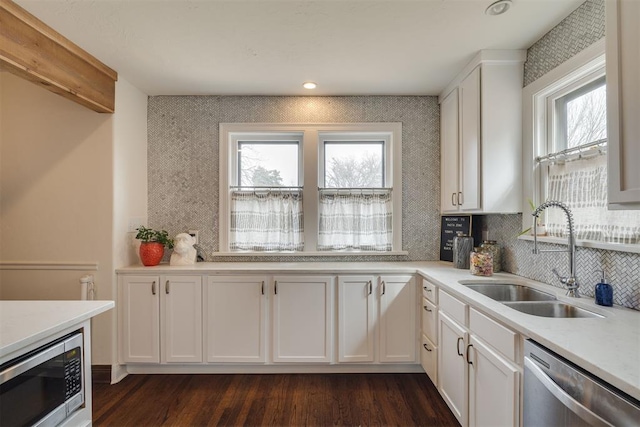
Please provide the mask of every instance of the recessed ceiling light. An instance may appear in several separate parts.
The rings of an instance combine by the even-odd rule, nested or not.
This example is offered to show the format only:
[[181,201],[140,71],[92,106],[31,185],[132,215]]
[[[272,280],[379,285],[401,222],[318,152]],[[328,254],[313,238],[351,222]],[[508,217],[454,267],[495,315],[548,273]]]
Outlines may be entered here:
[[503,14],[509,10],[512,5],[512,0],[499,0],[486,7],[485,14],[493,16]]
[[313,82],[305,82],[303,85],[304,88],[307,89],[315,89],[317,86],[317,84]]

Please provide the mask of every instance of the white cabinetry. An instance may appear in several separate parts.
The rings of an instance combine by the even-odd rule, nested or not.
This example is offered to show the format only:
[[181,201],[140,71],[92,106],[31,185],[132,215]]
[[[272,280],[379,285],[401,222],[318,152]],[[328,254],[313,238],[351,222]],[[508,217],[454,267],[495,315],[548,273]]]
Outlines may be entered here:
[[205,292],[205,312],[206,362],[218,362],[265,363],[265,351],[266,297],[268,282],[268,278],[264,276],[209,276]]
[[427,374],[433,383],[437,385],[438,335],[438,308],[435,302],[437,301],[437,290],[436,286],[430,283],[426,279],[422,279],[421,318],[421,325],[422,337],[420,350],[421,358],[421,363]]
[[468,394],[468,365],[463,354],[468,340],[467,330],[442,311],[439,314],[439,328],[438,383],[438,389],[443,398],[462,426],[467,426]]
[[121,358],[123,363],[160,363],[160,329],[159,276],[128,276],[120,276],[119,296],[120,332],[120,344]]
[[338,338],[339,362],[370,362],[374,361],[375,299],[374,290],[375,276],[339,276],[338,281],[338,323],[339,327]]
[[416,331],[416,293],[414,276],[381,276],[379,290],[380,294],[379,313],[379,325],[380,341],[379,358],[380,362],[415,362],[417,336]]
[[517,352],[518,335],[512,331],[446,293],[439,291],[439,327],[438,388],[442,396],[462,426],[519,426],[519,386],[520,370],[514,363]]
[[[401,276],[340,276],[338,280],[338,330],[339,362],[368,362],[397,363],[416,362],[416,319],[415,315],[416,295],[414,276],[403,275]],[[377,360],[374,342],[376,330],[378,334]],[[378,300],[377,310],[374,302]]]
[[198,276],[160,276],[163,287],[161,291],[161,319],[163,320],[161,330],[161,346],[162,362],[176,362],[187,363],[202,362],[202,278]]
[[200,276],[168,276],[122,276],[120,281],[121,321],[120,329],[121,343],[121,358],[124,363],[170,363],[175,362],[190,363],[202,361],[202,280]]
[[636,166],[640,155],[640,84],[640,50],[637,45],[640,38],[640,3],[636,0],[606,0],[606,53],[607,99],[608,147],[608,201],[611,209],[640,209],[640,169]]
[[330,276],[274,276],[273,312],[273,362],[282,362],[330,363],[332,350],[332,307],[334,278]]
[[524,51],[481,51],[476,57],[445,90],[441,95],[441,212],[449,212],[507,213],[521,211],[521,108]]
[[519,422],[518,400],[519,390],[519,370],[475,336],[471,334],[467,353],[469,368],[469,426],[517,426]]

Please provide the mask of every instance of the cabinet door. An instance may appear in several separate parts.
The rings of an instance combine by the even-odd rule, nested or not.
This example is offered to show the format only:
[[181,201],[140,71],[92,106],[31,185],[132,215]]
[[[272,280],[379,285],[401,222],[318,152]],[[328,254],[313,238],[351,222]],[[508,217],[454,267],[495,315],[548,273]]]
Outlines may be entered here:
[[458,202],[463,210],[473,210],[480,209],[480,187],[481,183],[480,174],[480,134],[480,67],[476,67],[460,84],[460,118],[461,122],[460,131],[460,184],[461,198]]
[[160,278],[156,276],[120,276],[120,306],[119,310],[121,317],[120,321],[121,358],[123,363],[160,363],[160,332],[159,327],[160,323],[159,312]]
[[162,316],[162,350],[163,362],[180,362],[184,363],[203,362],[202,345],[202,276],[161,276],[162,287],[161,294]]
[[458,173],[459,151],[459,110],[458,89],[454,89],[441,103],[441,212],[454,212],[458,210],[459,172]]
[[374,304],[373,289],[375,280],[373,276],[341,276],[338,280],[338,290],[339,362],[374,362]]
[[640,157],[640,122],[638,118],[640,110],[640,83],[638,79],[640,72],[640,50],[637,43],[640,38],[640,2],[628,0],[608,0],[606,4],[606,58],[607,92],[608,168],[608,200],[610,208],[619,209],[640,209],[640,170],[637,166],[637,162]]
[[468,389],[468,366],[464,354],[467,342],[467,334],[466,330],[442,311],[439,311],[439,337],[440,341],[438,347],[438,389],[444,400],[463,427],[467,425]]
[[327,363],[331,361],[332,341],[332,303],[334,278],[327,276],[275,276],[273,287],[273,362],[322,362]]
[[381,276],[379,288],[380,301],[379,308],[379,323],[380,339],[379,358],[380,362],[416,362],[416,345],[419,339],[416,333],[416,293],[415,280],[413,276]]
[[207,362],[242,362],[265,363],[265,328],[267,280],[264,276],[210,276],[208,280],[206,291],[206,310]]
[[517,426],[519,422],[519,370],[471,334],[468,354],[469,362],[469,426]]

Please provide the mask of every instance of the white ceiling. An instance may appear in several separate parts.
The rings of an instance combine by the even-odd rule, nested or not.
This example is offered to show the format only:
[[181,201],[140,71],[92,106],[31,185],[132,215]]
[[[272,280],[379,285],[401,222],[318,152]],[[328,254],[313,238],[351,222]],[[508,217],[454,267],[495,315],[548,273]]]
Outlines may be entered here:
[[[509,12],[500,16],[486,16],[483,11],[494,0],[284,0],[16,0],[17,3],[115,70],[124,78],[148,95],[437,95],[480,49],[526,49],[581,4],[583,0],[513,0],[514,4]],[[318,83],[318,89],[310,91],[301,88],[302,82],[311,80]]]

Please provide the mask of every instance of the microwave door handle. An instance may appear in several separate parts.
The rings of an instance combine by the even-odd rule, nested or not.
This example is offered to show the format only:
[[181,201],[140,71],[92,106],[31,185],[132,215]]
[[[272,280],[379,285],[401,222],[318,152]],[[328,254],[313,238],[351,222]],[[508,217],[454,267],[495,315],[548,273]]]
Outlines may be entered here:
[[551,394],[557,399],[567,408],[586,422],[595,427],[614,427],[614,426],[587,408],[567,393],[557,384],[537,365],[533,361],[527,357],[524,358],[525,365],[525,369],[529,369],[530,371]]
[[0,385],[43,363],[59,355],[64,353],[65,346],[64,343],[60,343],[38,353],[31,357],[15,365],[9,367],[0,373]]

